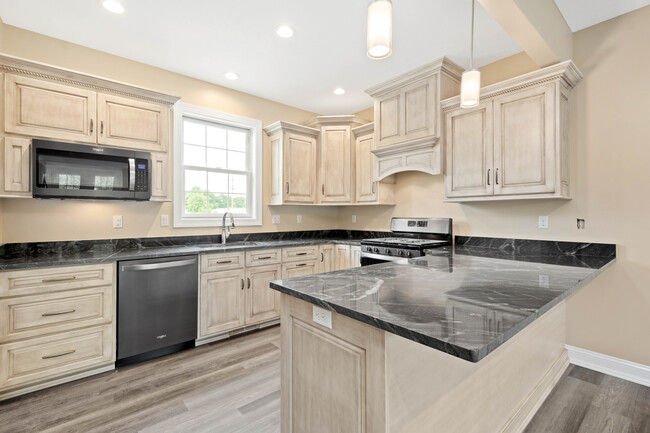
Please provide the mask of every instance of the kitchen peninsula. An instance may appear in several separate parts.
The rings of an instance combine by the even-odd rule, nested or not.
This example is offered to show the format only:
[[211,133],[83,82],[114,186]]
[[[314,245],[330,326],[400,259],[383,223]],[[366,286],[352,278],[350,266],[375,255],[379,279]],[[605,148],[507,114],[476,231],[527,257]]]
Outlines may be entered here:
[[329,431],[408,432],[455,431],[472,432],[521,431],[559,379],[569,363],[565,346],[565,299],[612,264],[616,258],[615,245],[457,237],[455,247],[438,248],[419,258],[273,282],[270,287],[282,293],[282,432],[325,432]]

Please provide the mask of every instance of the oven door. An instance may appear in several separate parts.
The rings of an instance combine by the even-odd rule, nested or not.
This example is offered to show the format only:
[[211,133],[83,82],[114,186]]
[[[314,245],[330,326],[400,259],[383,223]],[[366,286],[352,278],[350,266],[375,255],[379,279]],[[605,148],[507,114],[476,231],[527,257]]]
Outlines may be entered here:
[[361,252],[361,266],[366,266],[375,264],[391,262],[403,264],[408,264],[408,258],[390,256],[365,252]]

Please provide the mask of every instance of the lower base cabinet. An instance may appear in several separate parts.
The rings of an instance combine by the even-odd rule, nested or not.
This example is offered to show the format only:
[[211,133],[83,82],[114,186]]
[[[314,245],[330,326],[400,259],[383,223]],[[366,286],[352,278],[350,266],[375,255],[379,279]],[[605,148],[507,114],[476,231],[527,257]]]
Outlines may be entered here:
[[244,286],[245,272],[243,268],[238,270],[225,271],[203,274],[200,280],[200,337],[216,334],[245,325]]
[[247,269],[246,274],[247,285],[246,294],[246,325],[248,325],[278,318],[280,313],[279,298],[279,292],[270,289],[270,282],[281,279],[281,265],[275,265],[263,266]]

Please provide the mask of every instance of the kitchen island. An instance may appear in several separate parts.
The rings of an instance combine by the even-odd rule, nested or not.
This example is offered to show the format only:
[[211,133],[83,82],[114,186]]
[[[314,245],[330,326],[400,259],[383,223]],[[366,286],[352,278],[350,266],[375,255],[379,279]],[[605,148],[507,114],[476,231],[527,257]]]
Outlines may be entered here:
[[[522,430],[569,365],[565,344],[565,299],[615,262],[615,245],[576,244],[575,248],[559,249],[553,254],[539,254],[539,246],[523,251],[508,251],[504,246],[470,241],[466,245],[433,250],[425,257],[273,282],[270,287],[282,292],[282,432],[489,432]],[[313,314],[318,313],[327,320],[327,313],[314,311],[314,306],[331,312],[331,327],[315,323]]]

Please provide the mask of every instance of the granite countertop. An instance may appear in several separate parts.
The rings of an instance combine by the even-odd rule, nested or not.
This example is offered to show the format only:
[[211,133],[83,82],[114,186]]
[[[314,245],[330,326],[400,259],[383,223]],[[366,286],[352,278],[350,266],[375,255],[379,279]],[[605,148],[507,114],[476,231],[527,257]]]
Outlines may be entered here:
[[385,236],[384,232],[351,232],[340,230],[336,231],[290,232],[247,234],[233,234],[225,247],[220,244],[220,236],[195,236],[179,238],[163,238],[59,242],[54,242],[4,245],[0,247],[0,271],[48,267],[108,263],[124,260],[144,259],[208,253],[218,253],[277,248],[307,245],[316,245],[332,243],[358,245],[362,238]]
[[615,246],[610,244],[605,253],[584,258],[577,254],[522,254],[502,248],[488,248],[463,245],[432,250],[424,257],[272,282],[271,288],[403,337],[473,362],[479,361],[532,322],[595,277],[615,261]]

